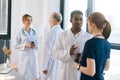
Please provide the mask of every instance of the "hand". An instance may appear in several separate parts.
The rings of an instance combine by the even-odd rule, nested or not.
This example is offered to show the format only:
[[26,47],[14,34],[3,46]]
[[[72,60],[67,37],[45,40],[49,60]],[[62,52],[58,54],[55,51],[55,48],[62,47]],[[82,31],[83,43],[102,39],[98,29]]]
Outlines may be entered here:
[[4,54],[7,54],[8,56],[13,52],[10,50],[6,50],[8,51]]
[[80,53],[75,53],[76,58],[74,60],[75,62],[80,63],[82,56],[82,54]]
[[5,54],[9,56],[10,55],[12,51],[7,49],[8,48],[4,45],[2,49]]
[[78,58],[82,56],[82,54],[80,53],[75,53],[75,56]]
[[35,44],[31,43],[31,48],[35,48]]
[[48,73],[48,70],[44,70],[43,73],[46,74]]
[[72,55],[70,56],[75,55],[74,52],[78,47],[74,45],[72,45],[72,47],[70,49],[70,55]]
[[28,48],[32,47],[31,46],[31,43],[26,43],[25,47]]
[[75,62],[73,64],[73,68],[76,69],[78,68],[76,67],[80,65],[79,64]]
[[35,48],[35,45],[31,43],[28,43],[24,46],[27,48]]
[[4,53],[5,52],[7,51],[7,47],[4,45],[2,49]]

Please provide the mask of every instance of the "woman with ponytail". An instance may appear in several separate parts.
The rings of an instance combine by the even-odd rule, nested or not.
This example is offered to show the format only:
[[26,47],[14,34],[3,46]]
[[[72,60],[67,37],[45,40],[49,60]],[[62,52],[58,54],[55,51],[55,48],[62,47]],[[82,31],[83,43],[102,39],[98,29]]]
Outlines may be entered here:
[[94,37],[86,42],[85,45],[83,53],[83,56],[81,62],[79,63],[74,62],[73,65],[74,68],[81,71],[81,79],[79,80],[104,80],[103,72],[104,70],[108,70],[110,65],[110,54],[111,46],[109,42],[106,40],[109,38],[111,31],[111,26],[109,22],[105,19],[104,15],[98,12],[93,12],[95,13],[91,13],[88,18],[88,29],[89,31]]

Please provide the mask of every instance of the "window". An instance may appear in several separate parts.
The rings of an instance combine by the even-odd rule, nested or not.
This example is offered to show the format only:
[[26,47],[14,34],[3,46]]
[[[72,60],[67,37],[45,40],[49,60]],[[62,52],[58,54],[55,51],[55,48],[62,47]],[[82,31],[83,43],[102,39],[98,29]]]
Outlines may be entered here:
[[[120,6],[118,1],[110,0],[74,0],[76,1],[72,0],[64,0],[66,1],[61,0],[62,5],[60,6],[62,6],[61,11],[62,9],[61,13],[63,14],[63,23],[62,25],[65,30],[70,29],[71,27],[70,19],[70,15],[71,11],[75,10],[77,9],[82,11],[84,15],[84,22],[82,27],[85,31],[87,29],[86,26],[87,28],[86,23],[86,16],[88,16],[91,12],[96,11],[103,13],[108,20],[109,21],[110,21],[112,27],[112,31],[109,39],[108,39],[112,45],[113,50],[114,49],[119,49],[120,51],[120,37],[117,36],[120,36],[120,32],[119,34],[120,30],[119,23],[120,14],[119,16],[120,12],[119,7]],[[113,3],[117,5],[111,6]]]
[[[70,17],[70,14],[72,10],[78,9],[82,11],[84,15],[84,22],[83,29],[86,30],[86,18],[85,14],[87,14],[87,16],[92,12],[96,11],[99,12],[103,13],[108,21],[110,21],[112,28],[112,32],[109,39],[108,39],[111,44],[112,44],[111,57],[111,61],[110,70],[105,72],[105,80],[120,80],[120,74],[119,69],[120,65],[119,61],[120,55],[120,29],[119,24],[120,14],[119,16],[120,12],[119,6],[120,8],[119,2],[116,0],[64,0],[64,3],[65,4],[61,6],[64,6],[64,9],[62,8],[60,8],[64,10],[63,16],[64,20],[63,21],[64,28],[65,30],[71,28],[71,25],[69,21]],[[63,0],[60,0],[62,1],[63,1]],[[116,5],[113,5],[114,4]]]
[[[109,39],[108,39],[111,44],[112,44],[112,48],[113,48],[111,52],[111,56],[110,60],[111,58],[111,63],[110,70],[106,72],[107,74],[105,76],[106,80],[120,80],[120,77],[117,76],[120,76],[120,72],[118,71],[120,66],[120,63],[118,62],[120,57],[120,36],[119,38],[120,34],[119,31],[120,33],[119,21],[120,17],[119,13],[120,14],[119,6],[120,8],[119,2],[114,0],[95,0],[94,11],[103,13],[108,21],[110,22],[112,27],[112,31]],[[113,3],[115,4],[113,7]],[[119,50],[116,50],[117,49]]]
[[6,45],[8,49],[9,48],[9,44],[10,36],[11,32],[10,34],[11,26],[11,21],[10,23],[11,19],[10,21],[11,17],[11,0],[0,0],[0,64],[6,62],[7,56],[3,53],[2,49],[3,45]]
[[104,77],[105,75],[105,80],[120,80],[120,76],[119,78],[120,74],[119,69],[120,68],[120,64],[119,60],[120,56],[120,50],[118,50],[112,49],[111,51],[111,55],[109,56],[111,56],[110,60],[111,64],[110,63],[110,68],[107,72],[106,70]]
[[73,10],[79,10],[83,12],[83,18],[84,20],[82,28],[86,31],[86,15],[85,15],[87,8],[87,0],[75,0],[77,1],[73,0],[65,0],[64,13],[64,25],[63,25],[65,30],[70,29],[72,27],[70,21],[70,15]]
[[[104,14],[107,19],[111,24],[112,28],[112,32],[110,37],[109,40],[111,43],[115,43],[120,44],[120,36],[119,38],[120,34],[119,20],[120,18],[120,8],[119,10],[120,5],[118,1],[112,0],[96,0],[95,3],[95,10],[93,11],[98,11]],[[115,4],[113,7],[113,2]]]
[[11,14],[10,12],[11,10],[10,11],[11,7],[10,3],[11,5],[11,0],[0,0],[0,39],[10,39],[10,20],[11,22],[10,18],[11,20]]

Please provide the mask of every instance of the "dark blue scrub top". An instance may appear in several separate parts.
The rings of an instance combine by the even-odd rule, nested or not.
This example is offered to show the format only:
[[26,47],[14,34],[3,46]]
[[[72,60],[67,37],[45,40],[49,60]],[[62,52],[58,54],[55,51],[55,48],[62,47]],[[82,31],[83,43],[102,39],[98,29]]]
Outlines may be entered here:
[[97,38],[96,39],[95,37],[91,39],[86,42],[85,45],[83,53],[82,62],[81,60],[81,65],[86,67],[87,65],[87,61],[86,63],[87,58],[90,58],[95,60],[96,68],[96,72],[94,76],[92,77],[86,75],[82,73],[81,74],[81,79],[79,80],[104,80],[103,73],[103,72],[105,65],[107,59],[110,58],[110,52],[111,46],[109,42],[105,39]]

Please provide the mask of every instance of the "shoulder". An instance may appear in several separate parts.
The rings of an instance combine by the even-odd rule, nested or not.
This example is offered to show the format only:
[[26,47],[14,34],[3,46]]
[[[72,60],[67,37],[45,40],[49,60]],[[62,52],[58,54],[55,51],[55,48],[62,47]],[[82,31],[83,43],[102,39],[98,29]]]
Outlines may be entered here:
[[17,34],[18,35],[22,34],[24,32],[23,28],[21,29],[16,32]]
[[62,32],[63,35],[67,35],[70,34],[70,30],[66,30]]
[[36,33],[36,30],[32,28],[31,29],[32,31]]
[[33,28],[30,28],[33,35],[37,35],[37,34],[36,30],[32,27]]
[[65,30],[60,33],[60,37],[63,37],[68,36],[69,32],[68,30]]
[[106,40],[106,46],[109,48],[113,47],[112,46],[109,41]]
[[82,31],[82,35],[86,37],[92,38],[93,37],[90,33],[86,32],[83,30]]
[[62,32],[63,32],[63,29],[59,26],[55,26],[55,28],[50,31],[52,31],[57,33]]
[[90,38],[92,39],[87,40],[85,44],[86,45],[93,45],[94,43],[94,38]]
[[56,31],[55,29],[52,29],[47,32],[47,36],[54,36]]
[[48,33],[47,31],[45,35],[46,37],[44,38],[49,39],[53,39],[56,35],[56,33],[54,29],[49,30]]

